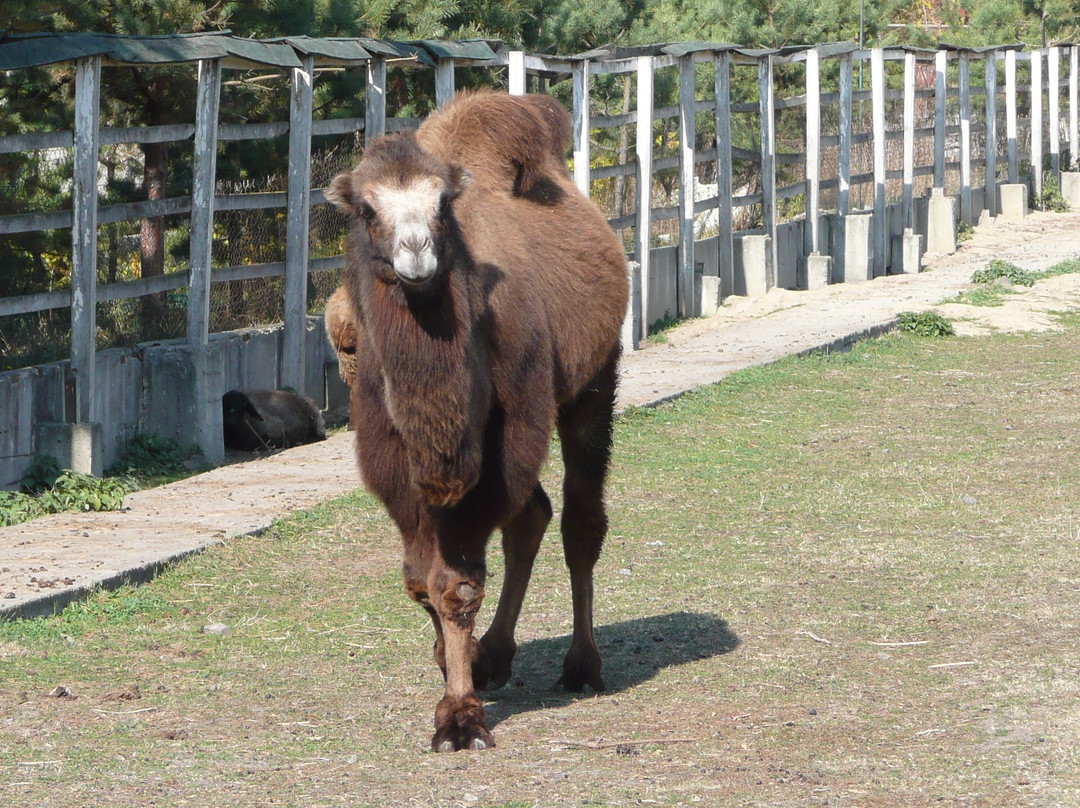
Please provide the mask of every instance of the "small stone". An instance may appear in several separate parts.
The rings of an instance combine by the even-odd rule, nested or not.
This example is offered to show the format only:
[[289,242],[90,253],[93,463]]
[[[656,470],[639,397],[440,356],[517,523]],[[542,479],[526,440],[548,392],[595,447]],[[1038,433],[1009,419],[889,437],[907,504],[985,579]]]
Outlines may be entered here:
[[76,698],[70,689],[62,685],[57,685],[48,695],[54,698],[72,699]]
[[15,599],[17,596],[15,592],[11,591],[5,593],[3,597],[6,599]]
[[231,626],[223,623],[214,623],[208,625],[203,628],[203,632],[207,634],[227,637],[233,635],[233,630]]
[[964,505],[970,505],[968,506],[976,505],[978,501],[975,497],[968,495],[964,495],[961,500]]
[[623,568],[619,570],[619,574],[625,576],[630,576],[631,574],[631,570],[627,568]]

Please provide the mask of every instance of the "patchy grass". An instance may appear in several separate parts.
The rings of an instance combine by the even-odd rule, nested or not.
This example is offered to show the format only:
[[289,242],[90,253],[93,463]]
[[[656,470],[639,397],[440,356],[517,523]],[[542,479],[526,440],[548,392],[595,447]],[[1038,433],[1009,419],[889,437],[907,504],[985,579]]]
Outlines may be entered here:
[[[552,693],[570,630],[569,588],[554,530],[542,548],[521,624],[515,676],[486,702],[498,748],[439,757],[425,751],[442,680],[430,659],[431,628],[401,590],[397,538],[378,506],[364,493],[342,498],[177,565],[147,586],[103,593],[55,618],[0,624],[0,800],[14,805],[369,806],[745,805],[750,806],[1060,806],[1080,803],[1080,660],[1077,656],[1080,529],[1080,386],[1079,318],[1069,317],[1064,332],[939,340],[893,335],[858,345],[849,353],[786,361],[747,371],[660,408],[634,410],[618,421],[611,485],[611,534],[596,573],[597,629],[609,692],[579,699]],[[553,464],[544,477],[556,503],[560,472]],[[231,626],[228,637],[202,632],[212,622]],[[490,571],[499,577],[502,557],[493,546]]]

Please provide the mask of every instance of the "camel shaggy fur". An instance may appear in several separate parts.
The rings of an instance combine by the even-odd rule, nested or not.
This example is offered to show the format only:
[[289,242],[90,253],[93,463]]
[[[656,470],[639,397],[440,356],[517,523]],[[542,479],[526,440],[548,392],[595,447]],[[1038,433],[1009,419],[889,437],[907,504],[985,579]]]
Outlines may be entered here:
[[355,357],[357,342],[356,319],[347,291],[344,287],[339,287],[328,299],[324,315],[326,330],[329,341],[337,357],[340,378],[346,385],[351,387],[351,381],[355,373]]
[[[356,320],[356,370],[350,394],[358,460],[365,483],[382,501],[403,536],[405,591],[429,613],[435,627],[435,657],[447,684],[436,711],[433,750],[482,749],[494,744],[475,688],[502,686],[509,678],[516,647],[514,632],[538,547],[553,510],[538,477],[557,427],[565,466],[562,541],[571,581],[574,625],[559,684],[569,691],[605,688],[593,630],[593,571],[607,527],[603,491],[610,453],[620,331],[628,294],[625,256],[601,212],[572,185],[563,160],[571,127],[565,109],[545,96],[514,97],[484,92],[460,96],[426,121],[417,133],[399,134],[373,141],[357,169],[334,179],[326,196],[355,217],[347,242],[344,283]],[[486,592],[486,541],[500,527],[507,571],[491,627],[479,642],[473,636],[474,620]]]

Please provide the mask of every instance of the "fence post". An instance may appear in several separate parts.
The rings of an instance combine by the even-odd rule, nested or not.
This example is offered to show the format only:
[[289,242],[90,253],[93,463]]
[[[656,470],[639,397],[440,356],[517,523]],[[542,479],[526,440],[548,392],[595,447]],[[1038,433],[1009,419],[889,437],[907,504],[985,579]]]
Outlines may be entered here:
[[850,191],[851,169],[853,87],[853,54],[845,53],[840,58],[839,89],[839,124],[838,167],[838,212],[841,217],[850,214]]
[[1015,50],[1009,49],[1005,54],[1006,133],[1007,143],[1008,182],[1013,185],[1018,183],[1018,118],[1017,107],[1017,72],[1016,67],[1017,55]]
[[523,51],[510,51],[508,55],[508,86],[509,94],[519,96],[526,94],[526,76],[525,63],[524,59],[525,55]]
[[455,60],[451,58],[440,58],[436,61],[435,70],[435,88],[437,108],[441,108],[455,96]]
[[1039,200],[1042,194],[1042,157],[1043,145],[1042,134],[1043,123],[1042,92],[1043,83],[1042,72],[1042,52],[1037,50],[1030,52],[1030,164],[1031,182],[1034,199]]
[[758,59],[758,72],[763,201],[762,208],[762,219],[764,232],[769,241],[767,245],[766,290],[770,289],[777,285],[776,202],[776,154],[773,58],[772,54],[766,54]]
[[215,179],[222,67],[219,59],[199,61],[194,142],[187,322],[187,342],[191,353],[194,387],[194,438],[205,458],[214,465],[225,459],[222,439],[221,372],[211,361],[209,339]]
[[1047,52],[1047,83],[1049,127],[1049,144],[1051,160],[1051,169],[1054,180],[1060,189],[1060,172],[1061,168],[1060,159],[1060,49],[1056,46],[1051,46]]
[[721,299],[734,292],[734,256],[732,206],[732,166],[730,92],[731,84],[729,51],[721,51],[716,56],[714,66],[715,116],[716,142],[718,249],[718,271],[720,288],[719,295]]
[[653,154],[653,60],[651,56],[638,56],[637,62],[636,152],[637,164],[637,198],[635,231],[636,243],[635,259],[640,268],[641,302],[640,338],[644,339],[647,335],[649,324],[649,292],[651,236],[651,198]]
[[590,73],[588,59],[573,63],[573,152],[575,185],[587,196],[591,196],[591,158],[589,136],[590,138]]
[[306,394],[305,373],[305,346],[307,327],[307,269],[310,209],[311,134],[313,99],[314,57],[309,55],[303,58],[303,67],[292,70],[289,140],[289,161],[287,199],[287,225],[285,267],[285,306],[281,385]]
[[804,254],[809,255],[820,253],[820,232],[819,209],[820,179],[821,114],[820,79],[820,53],[815,47],[806,51],[805,67],[806,71],[805,85],[806,97],[806,166],[805,170],[806,182],[806,217],[804,233]]
[[685,317],[699,316],[700,312],[699,297],[695,288],[694,233],[696,115],[695,110],[695,57],[692,53],[679,58],[679,133],[680,143],[679,154],[680,188],[679,210],[680,218],[679,261],[677,276],[677,298],[678,316]]
[[886,243],[888,232],[886,217],[886,183],[885,72],[884,51],[881,47],[872,49],[871,54],[873,157],[874,188],[872,245],[873,249],[873,277],[886,275]]
[[1080,94],[1078,84],[1078,74],[1080,74],[1080,46],[1074,45],[1069,48],[1070,60],[1069,85],[1069,135],[1070,153],[1069,168],[1074,171],[1080,168],[1080,118],[1078,114],[1078,102]]
[[935,125],[934,148],[934,187],[938,189],[945,189],[945,149],[947,65],[947,52],[943,50],[938,50],[935,55]]
[[971,109],[970,86],[970,52],[961,50],[958,58],[959,64],[960,128],[959,158],[960,164],[960,211],[961,221],[970,224],[972,220],[971,175]]
[[996,111],[997,75],[996,52],[988,51],[985,55],[985,64],[984,68],[986,136],[984,183],[984,206],[990,216],[996,216],[998,211],[997,198],[997,130]]
[[903,224],[905,229],[913,230],[915,226],[914,207],[914,151],[916,55],[909,51],[904,54],[903,118]]
[[[67,414],[68,420],[78,424],[89,424],[94,421],[97,279],[97,178],[100,108],[101,56],[78,59],[76,66],[72,205],[71,368],[74,381],[74,411]],[[90,468],[78,468],[80,472]]]
[[365,119],[365,148],[373,138],[383,135],[386,129],[386,60],[382,57],[373,57],[367,64],[367,77]]

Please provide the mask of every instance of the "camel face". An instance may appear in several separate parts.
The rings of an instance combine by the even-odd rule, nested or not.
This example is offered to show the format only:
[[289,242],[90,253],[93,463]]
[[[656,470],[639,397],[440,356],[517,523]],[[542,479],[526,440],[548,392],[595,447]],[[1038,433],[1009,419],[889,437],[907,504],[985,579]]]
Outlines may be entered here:
[[416,177],[405,185],[375,185],[370,192],[371,205],[374,210],[379,229],[387,240],[395,274],[402,283],[412,286],[422,286],[434,277],[438,268],[434,238],[438,231],[440,214],[444,193],[443,183],[436,177]]

